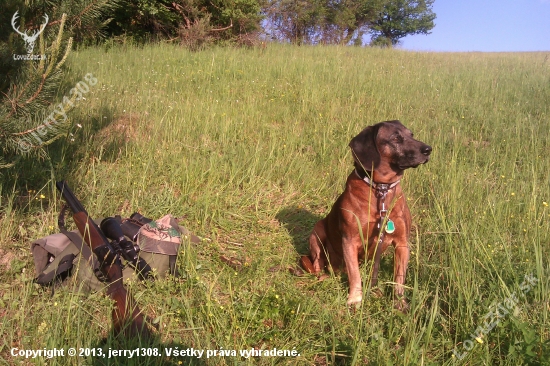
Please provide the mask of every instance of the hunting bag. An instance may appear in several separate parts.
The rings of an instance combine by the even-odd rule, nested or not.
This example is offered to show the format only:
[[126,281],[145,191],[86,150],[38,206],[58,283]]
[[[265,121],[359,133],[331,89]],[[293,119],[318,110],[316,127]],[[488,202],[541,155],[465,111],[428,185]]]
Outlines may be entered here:
[[[49,285],[64,281],[67,277],[72,276],[84,292],[97,291],[105,287],[105,280],[99,266],[99,262],[89,247],[83,240],[78,231],[68,231],[60,224],[62,232],[38,239],[31,244],[31,250],[34,259],[36,274],[35,282],[41,285]],[[130,219],[119,220],[124,233],[128,240],[134,243],[139,256],[151,267],[158,277],[163,278],[168,274],[177,275],[176,259],[182,245],[201,242],[199,238],[193,235],[184,227],[179,225],[175,219],[169,214],[156,221],[145,218],[138,214],[133,214]],[[123,261],[123,278],[127,279],[133,277],[136,271]],[[95,220],[98,225],[103,220]]]

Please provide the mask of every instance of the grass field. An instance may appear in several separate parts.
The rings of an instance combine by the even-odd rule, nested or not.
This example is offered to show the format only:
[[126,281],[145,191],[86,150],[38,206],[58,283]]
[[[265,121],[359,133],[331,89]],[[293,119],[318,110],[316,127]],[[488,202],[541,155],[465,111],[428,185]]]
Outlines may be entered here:
[[[420,53],[365,48],[269,46],[263,49],[214,49],[193,53],[173,46],[95,48],[72,52],[66,80],[58,95],[59,100],[89,72],[99,81],[69,115],[74,124],[73,135],[49,147],[51,159],[29,162],[0,180],[0,261],[0,364],[77,365],[454,365],[550,365],[550,289],[548,252],[550,248],[550,137],[550,54]],[[25,359],[11,355],[11,349],[119,347],[109,336],[110,323],[109,301],[101,294],[83,295],[62,287],[53,293],[32,283],[34,267],[29,249],[32,240],[55,232],[59,205],[53,181],[66,179],[94,218],[138,211],[155,219],[166,213],[185,218],[182,224],[208,241],[185,248],[178,260],[184,269],[183,278],[129,285],[142,308],[160,327],[156,346],[236,351],[237,356],[132,358],[68,357]],[[406,316],[392,309],[393,252],[384,255],[379,278],[385,297],[377,298],[367,292],[361,307],[354,312],[346,309],[347,277],[339,274],[320,282],[314,277],[294,277],[287,268],[296,264],[300,253],[307,253],[307,238],[315,222],[329,211],[353,166],[348,141],[367,125],[398,118],[434,150],[429,164],[406,172],[403,183],[413,217],[411,252],[406,295],[412,307]],[[239,357],[239,350],[297,350],[296,357]],[[239,259],[244,265],[238,272],[220,260],[221,255]],[[488,322],[494,324],[482,336],[478,330]],[[491,316],[496,304],[499,318]]]

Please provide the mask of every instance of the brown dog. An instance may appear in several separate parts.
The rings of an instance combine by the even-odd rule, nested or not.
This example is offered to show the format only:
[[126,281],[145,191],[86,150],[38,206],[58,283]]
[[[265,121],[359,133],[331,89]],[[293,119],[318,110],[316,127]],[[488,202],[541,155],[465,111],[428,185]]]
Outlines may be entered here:
[[408,304],[404,298],[404,284],[409,255],[408,241],[411,227],[411,216],[399,183],[405,169],[415,167],[428,161],[432,148],[424,143],[414,139],[412,133],[398,121],[386,121],[366,128],[350,141],[354,161],[355,169],[348,177],[345,190],[336,201],[327,217],[317,222],[309,239],[310,257],[301,257],[304,267],[315,274],[329,266],[336,270],[345,265],[347,271],[350,287],[347,304],[361,303],[362,297],[362,283],[358,264],[367,254],[369,260],[374,257],[371,286],[376,287],[381,254],[392,244],[395,248],[394,280],[396,284],[395,291],[397,301],[396,308],[406,312]]

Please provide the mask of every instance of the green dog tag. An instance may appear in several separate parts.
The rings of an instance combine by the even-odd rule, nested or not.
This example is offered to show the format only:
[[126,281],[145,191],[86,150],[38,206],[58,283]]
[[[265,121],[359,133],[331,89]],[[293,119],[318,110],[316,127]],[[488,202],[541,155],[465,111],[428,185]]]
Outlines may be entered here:
[[395,226],[393,221],[389,219],[388,219],[386,228],[386,232],[389,234],[392,234],[395,230]]

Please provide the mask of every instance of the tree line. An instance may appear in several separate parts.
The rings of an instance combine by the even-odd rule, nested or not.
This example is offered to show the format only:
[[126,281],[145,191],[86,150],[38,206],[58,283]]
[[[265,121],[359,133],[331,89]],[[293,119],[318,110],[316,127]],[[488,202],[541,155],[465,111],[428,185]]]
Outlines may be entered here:
[[245,43],[266,35],[267,39],[298,44],[331,44],[392,46],[398,44],[403,37],[414,34],[428,34],[434,26],[435,15],[432,10],[434,0],[175,0],[136,0],[124,1],[124,5],[118,8],[107,30],[113,35],[131,35],[139,38],[152,36],[178,40],[191,47],[214,41],[225,41],[230,40]]

